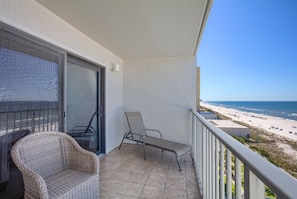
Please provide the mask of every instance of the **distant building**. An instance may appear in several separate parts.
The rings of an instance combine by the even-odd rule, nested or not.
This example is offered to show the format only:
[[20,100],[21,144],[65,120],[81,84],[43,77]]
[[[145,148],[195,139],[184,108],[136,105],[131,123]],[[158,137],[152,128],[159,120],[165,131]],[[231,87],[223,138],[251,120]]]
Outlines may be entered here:
[[218,116],[215,114],[211,112],[203,111],[204,112],[199,112],[199,114],[203,117],[208,120],[214,120],[218,119]]
[[200,95],[200,68],[199,65],[196,69],[196,110],[199,111],[200,109],[200,98],[201,100]]
[[249,128],[246,127],[236,123],[230,120],[208,120],[212,123],[217,127],[219,128],[230,135],[235,135],[239,137],[249,137],[250,133],[250,132]]

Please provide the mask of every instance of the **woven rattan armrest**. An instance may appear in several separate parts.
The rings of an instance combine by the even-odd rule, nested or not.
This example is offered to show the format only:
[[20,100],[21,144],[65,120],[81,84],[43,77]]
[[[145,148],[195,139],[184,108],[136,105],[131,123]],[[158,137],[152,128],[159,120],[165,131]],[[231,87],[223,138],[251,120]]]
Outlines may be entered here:
[[71,143],[74,145],[75,151],[71,151],[71,153],[68,153],[69,163],[68,167],[71,168],[87,172],[94,173],[99,173],[100,165],[99,158],[93,153],[82,148],[75,142]]
[[[14,162],[18,164],[18,168],[22,173],[23,179],[25,183],[25,180],[27,184],[32,185],[26,187],[26,193],[31,195],[40,195],[44,197],[42,198],[48,198],[48,195],[47,186],[44,179],[41,175],[36,172],[32,170],[23,163],[25,162],[19,161],[18,163],[16,162]],[[14,157],[20,155],[16,153],[13,149],[11,155]],[[40,193],[36,194],[35,194],[36,190],[35,186],[36,187],[37,187]],[[16,161],[16,158],[14,158],[15,160]]]

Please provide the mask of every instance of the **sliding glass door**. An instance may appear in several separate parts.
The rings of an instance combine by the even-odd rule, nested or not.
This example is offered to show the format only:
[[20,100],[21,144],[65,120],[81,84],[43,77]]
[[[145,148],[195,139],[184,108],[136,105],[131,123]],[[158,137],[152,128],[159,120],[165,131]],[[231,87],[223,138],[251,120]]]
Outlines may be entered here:
[[102,111],[103,104],[102,96],[103,98],[102,85],[103,81],[101,68],[77,58],[68,55],[66,85],[66,131],[84,148],[90,151],[98,153],[103,153],[104,145],[103,137],[104,119],[104,115]]
[[105,153],[105,99],[104,95],[105,69],[98,65],[68,54],[66,51],[25,33],[8,26],[0,22],[0,132],[0,137],[5,134],[24,129],[28,129],[32,132],[49,131],[57,131],[66,132],[76,139],[79,144],[86,149],[98,153]]

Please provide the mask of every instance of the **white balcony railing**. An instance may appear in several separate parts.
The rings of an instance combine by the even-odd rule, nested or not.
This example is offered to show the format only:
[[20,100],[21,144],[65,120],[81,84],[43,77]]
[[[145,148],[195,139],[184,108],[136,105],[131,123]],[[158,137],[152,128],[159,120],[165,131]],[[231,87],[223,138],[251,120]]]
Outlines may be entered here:
[[297,180],[280,168],[277,167],[224,132],[210,123],[195,111],[191,109],[192,115],[192,143],[193,157],[201,194],[204,199],[230,199],[232,198],[261,199],[265,198],[265,190],[269,188],[275,195],[275,198],[297,198]]

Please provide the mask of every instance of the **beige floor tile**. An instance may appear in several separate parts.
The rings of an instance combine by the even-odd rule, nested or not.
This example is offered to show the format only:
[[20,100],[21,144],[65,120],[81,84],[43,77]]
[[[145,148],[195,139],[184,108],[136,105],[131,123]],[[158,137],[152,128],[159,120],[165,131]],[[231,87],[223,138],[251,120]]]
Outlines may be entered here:
[[108,178],[104,178],[100,177],[99,180],[99,186],[101,186],[107,179]]
[[164,187],[160,186],[162,187],[157,187],[153,186],[145,185],[140,196],[140,198],[153,199],[162,199],[163,197],[164,191]]
[[160,170],[152,169],[150,173],[150,175],[163,176],[161,177],[167,178],[168,174],[168,170]]
[[113,193],[118,193],[120,189],[125,183],[121,181],[113,180],[109,179],[105,181],[102,185],[101,187],[100,185],[100,191],[112,192]]
[[121,181],[126,181],[130,176],[131,172],[130,171],[126,171],[118,170],[112,175],[111,175],[110,179]]
[[118,169],[119,170],[129,171],[133,171],[135,167],[136,166],[134,162],[136,162],[132,159],[128,160],[127,160],[121,164],[120,165]]
[[129,172],[134,171],[135,165],[131,166],[131,165],[128,166],[124,165],[126,166],[120,165],[121,166],[117,169],[120,171],[131,171]]
[[168,173],[168,177],[179,178],[185,178],[186,176],[185,175],[185,171],[184,170],[180,171],[177,169],[169,169]]
[[169,164],[170,163],[159,162],[161,161],[156,161],[153,166],[155,169],[156,170],[168,170]]
[[121,162],[119,158],[115,156],[112,156],[112,158],[108,158],[111,156],[105,156],[101,159],[100,160],[100,166],[101,168],[116,169],[120,166]]
[[186,171],[186,177],[187,179],[191,179],[196,180],[197,179],[195,171]]
[[[136,199],[139,197],[135,197],[124,195],[119,194],[115,197],[111,199]],[[101,199],[101,198],[100,197],[100,199]]]
[[152,168],[152,166],[144,163],[140,163],[142,164],[137,164],[134,169],[133,171],[136,172],[149,174]]
[[148,177],[148,174],[144,173],[135,172],[131,172],[131,174],[127,181],[128,182],[141,184],[145,184]]
[[139,184],[126,182],[126,183],[123,184],[120,189],[119,194],[130,196],[137,197],[139,197],[141,192],[143,188],[143,185]]
[[108,178],[111,177],[115,172],[116,174],[116,170],[112,169],[102,168],[100,171],[99,176],[100,174],[100,177],[104,178]]
[[186,182],[187,187],[187,191],[191,191],[195,192],[199,190],[199,188],[198,183],[196,179],[195,180],[191,179],[187,179]]
[[185,167],[187,170],[192,169],[193,169],[194,172],[194,166],[193,161],[189,161],[191,162],[187,161],[185,165]]
[[162,168],[163,167],[158,167],[154,165],[152,168],[151,172],[162,172],[168,174],[168,167]]
[[187,199],[201,199],[201,197],[199,191],[198,190],[196,191],[187,191]]
[[165,199],[185,199],[187,198],[187,194],[186,191],[181,190],[169,189],[165,189],[164,198]]
[[186,190],[186,180],[182,178],[176,178],[168,177],[166,183],[166,188],[175,189],[182,190]]
[[100,199],[107,199],[116,198],[117,194],[115,193],[113,193],[105,191],[100,191]]
[[[171,159],[170,163],[169,168],[170,169],[178,170],[179,169],[178,164],[176,159]],[[180,160],[180,165],[181,167],[185,165],[182,164],[182,160]]]
[[148,177],[147,182],[146,180],[146,185],[157,186],[164,186],[166,182],[166,180],[167,178],[163,176],[157,175],[151,175],[151,173]]

